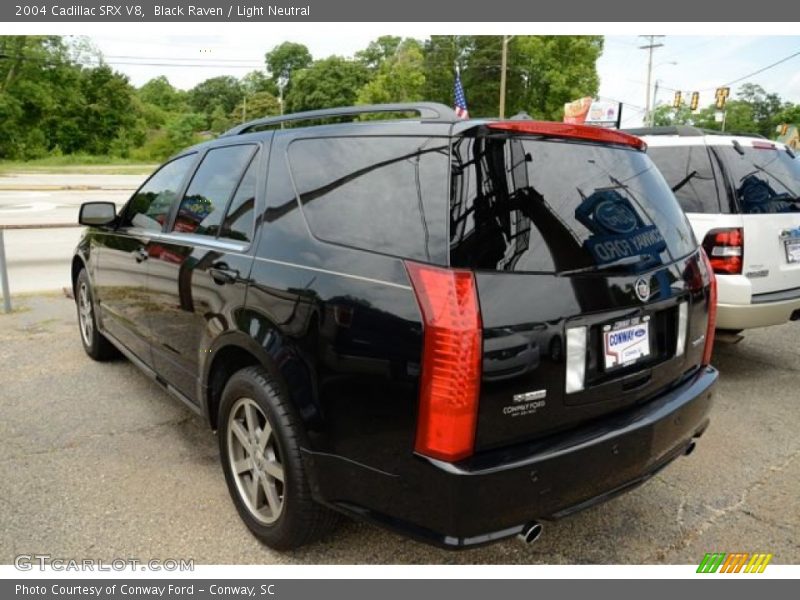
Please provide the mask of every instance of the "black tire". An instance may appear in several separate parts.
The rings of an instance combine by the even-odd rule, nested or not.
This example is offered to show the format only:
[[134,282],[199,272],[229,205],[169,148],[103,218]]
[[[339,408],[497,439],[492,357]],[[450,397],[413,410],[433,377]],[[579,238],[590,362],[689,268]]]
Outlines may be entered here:
[[[269,547],[278,550],[291,550],[318,539],[330,531],[339,519],[337,513],[313,501],[308,478],[300,453],[303,426],[269,374],[262,367],[248,367],[237,372],[230,379],[223,390],[219,411],[218,439],[223,469],[231,497],[243,521],[254,535]],[[240,440],[248,432],[253,435],[247,440],[270,440],[266,442],[251,441],[249,448]],[[247,410],[258,425],[253,429],[248,429]],[[269,475],[270,470],[283,476],[283,481]],[[234,475],[233,461],[242,466]],[[280,502],[270,502],[269,488],[273,499]],[[265,434],[267,423],[272,432]],[[261,498],[265,504],[258,510]],[[258,468],[259,459],[264,467]]]
[[98,331],[96,316],[96,309],[94,301],[94,294],[86,270],[82,269],[77,277],[74,292],[77,311],[79,331],[82,344],[86,354],[96,361],[106,361],[119,357],[119,351]]

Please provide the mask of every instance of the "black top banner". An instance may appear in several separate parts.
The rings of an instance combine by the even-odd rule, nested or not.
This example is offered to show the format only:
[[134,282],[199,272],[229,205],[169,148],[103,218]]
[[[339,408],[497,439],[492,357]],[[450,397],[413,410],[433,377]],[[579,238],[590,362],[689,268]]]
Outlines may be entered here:
[[[19,0],[0,4],[0,19],[5,22],[156,22],[161,21],[200,22],[248,22],[375,22],[661,22],[784,22],[800,20],[800,5],[784,0],[761,0],[757,3],[736,3],[707,0],[672,0],[668,2],[643,2],[639,0],[573,0],[569,2],[523,2],[511,0],[432,2],[428,0],[405,0],[401,2],[377,2],[373,0],[306,0],[272,2],[257,0],[232,2],[228,0],[166,0],[162,3],[104,0]],[[716,28],[713,33],[725,33]]]

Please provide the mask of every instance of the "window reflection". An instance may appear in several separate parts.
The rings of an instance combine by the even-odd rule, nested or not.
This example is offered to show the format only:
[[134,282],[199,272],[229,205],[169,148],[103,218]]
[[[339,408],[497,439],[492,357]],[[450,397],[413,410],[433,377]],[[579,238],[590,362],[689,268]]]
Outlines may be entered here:
[[450,224],[451,263],[455,266],[504,271],[557,272],[598,267],[624,260],[637,270],[652,268],[693,251],[693,238],[689,225],[661,176],[646,156],[636,151],[589,144],[546,141],[502,135],[478,136],[461,139],[453,148]]

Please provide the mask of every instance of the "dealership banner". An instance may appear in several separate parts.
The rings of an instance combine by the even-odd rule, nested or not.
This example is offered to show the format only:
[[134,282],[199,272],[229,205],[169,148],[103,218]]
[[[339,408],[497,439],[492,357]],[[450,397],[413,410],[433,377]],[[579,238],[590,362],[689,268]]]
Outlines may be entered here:
[[[640,580],[552,580],[502,579],[485,580],[369,579],[316,579],[300,580],[272,579],[268,577],[269,567],[264,566],[265,577],[257,580],[195,580],[141,579],[80,580],[76,579],[0,580],[0,597],[5,599],[72,600],[100,599],[105,600],[147,600],[151,599],[186,600],[225,600],[254,598],[264,600],[309,600],[315,598],[330,600],[361,598],[392,600],[457,598],[461,600],[485,600],[489,598],[580,597],[591,598],[608,596],[646,597],[650,600],[671,600],[697,594],[697,582],[690,579]],[[767,579],[748,579],[724,577],[717,580],[710,593],[732,599],[769,595],[773,597],[794,597],[791,580]]]
[[674,0],[668,3],[644,3],[637,0],[618,0],[602,3],[586,0],[575,0],[569,3],[539,2],[519,2],[515,0],[494,0],[490,3],[467,0],[457,2],[430,2],[426,0],[408,0],[392,3],[369,0],[299,0],[295,2],[276,1],[178,0],[155,2],[147,0],[130,0],[122,2],[113,0],[19,0],[0,4],[0,19],[5,22],[31,22],[36,23],[104,21],[109,22],[205,21],[256,22],[371,22],[414,21],[437,22],[574,22],[650,22],[654,21],[683,22],[717,21],[744,22],[796,21],[800,15],[800,4],[776,0],[761,0],[756,9],[748,3],[697,2],[686,0]]

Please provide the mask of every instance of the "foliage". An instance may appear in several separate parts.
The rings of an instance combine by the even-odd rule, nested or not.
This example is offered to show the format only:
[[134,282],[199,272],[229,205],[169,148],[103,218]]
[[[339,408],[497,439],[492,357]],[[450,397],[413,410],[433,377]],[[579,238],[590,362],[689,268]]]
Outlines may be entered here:
[[[424,99],[425,73],[425,68],[422,46],[418,41],[411,39],[406,40],[401,43],[398,38],[391,38],[391,42],[387,47],[395,48],[388,54],[379,53],[380,60],[374,68],[376,72],[371,80],[362,87],[358,94],[358,103],[368,104],[419,101]],[[387,38],[378,38],[387,42]],[[397,40],[397,44],[393,45],[393,40]],[[377,43],[373,42],[370,46]]]
[[265,59],[266,67],[271,76],[274,83],[280,86],[289,82],[295,72],[310,66],[312,62],[312,57],[306,46],[302,44],[290,42],[284,42],[265,54]]
[[369,43],[366,49],[359,51],[355,53],[355,59],[363,64],[369,71],[374,72],[378,70],[384,62],[391,58],[398,50],[403,42],[403,38],[396,36],[382,36],[377,39]]
[[[783,123],[800,123],[800,106],[782,101],[778,94],[766,92],[760,85],[745,83],[737,91],[734,98],[726,103],[724,111],[725,115],[724,126],[725,131],[743,133],[754,133],[770,138],[776,137],[776,127]],[[721,131],[723,127],[722,121],[718,121],[716,116],[719,111],[714,103],[693,113],[684,105],[677,111],[668,105],[660,105],[655,109],[654,120],[656,125],[687,124],[706,129]]]
[[[596,94],[599,86],[596,63],[603,49],[603,36],[512,36],[508,42],[506,103],[505,114],[509,116],[523,111],[539,119],[562,120],[564,103],[579,97]],[[428,99],[451,104],[453,95],[454,65],[459,64],[470,115],[493,117],[499,114],[499,85],[503,40],[502,36],[432,36],[425,46],[426,83],[425,90]]]
[[309,67],[298,71],[293,75],[291,86],[285,95],[286,111],[293,112],[356,104],[358,91],[368,80],[368,72],[365,66],[355,61],[350,61],[340,57],[333,56],[322,60],[316,61]]
[[220,106],[224,114],[230,113],[244,95],[241,83],[235,78],[231,76],[220,76],[203,81],[190,90],[188,94],[189,107],[196,113],[206,115],[205,127],[211,128],[212,114]]
[[[459,67],[471,116],[495,117],[499,110],[499,89],[503,36],[433,36],[425,42],[397,36],[380,36],[350,59],[334,56],[314,60],[305,45],[289,42],[281,43],[265,53],[265,69],[251,71],[242,77],[223,76],[210,78],[185,91],[175,88],[164,75],[157,75],[136,90],[124,76],[103,62],[102,55],[87,37],[31,36],[1,36],[0,41],[0,160],[69,160],[73,157],[109,157],[113,160],[157,161],[242,121],[281,113],[278,97],[282,90],[286,112],[364,103],[436,101],[452,106],[455,69]],[[507,38],[506,116],[523,111],[538,119],[562,120],[564,102],[596,94],[599,86],[596,63],[603,50],[602,36],[517,36]],[[800,122],[800,108],[757,85],[745,82],[727,104],[725,129],[774,136],[778,124]],[[677,109],[662,104],[654,109],[655,125],[689,124],[720,130],[713,105],[692,113],[685,105]]]
[[264,71],[254,70],[243,76],[241,82],[244,94],[249,95],[262,92],[267,92],[275,96],[279,93],[277,84],[270,78],[267,75]]
[[260,91],[246,97],[246,105],[244,99],[240,104],[235,107],[233,111],[229,116],[231,123],[243,122],[247,120],[276,115],[280,114],[280,106],[278,100],[274,95],[267,91]]
[[661,104],[657,106],[653,112],[653,122],[654,126],[687,125],[692,124],[693,115],[691,109],[684,103],[677,110],[673,106],[668,104]]

